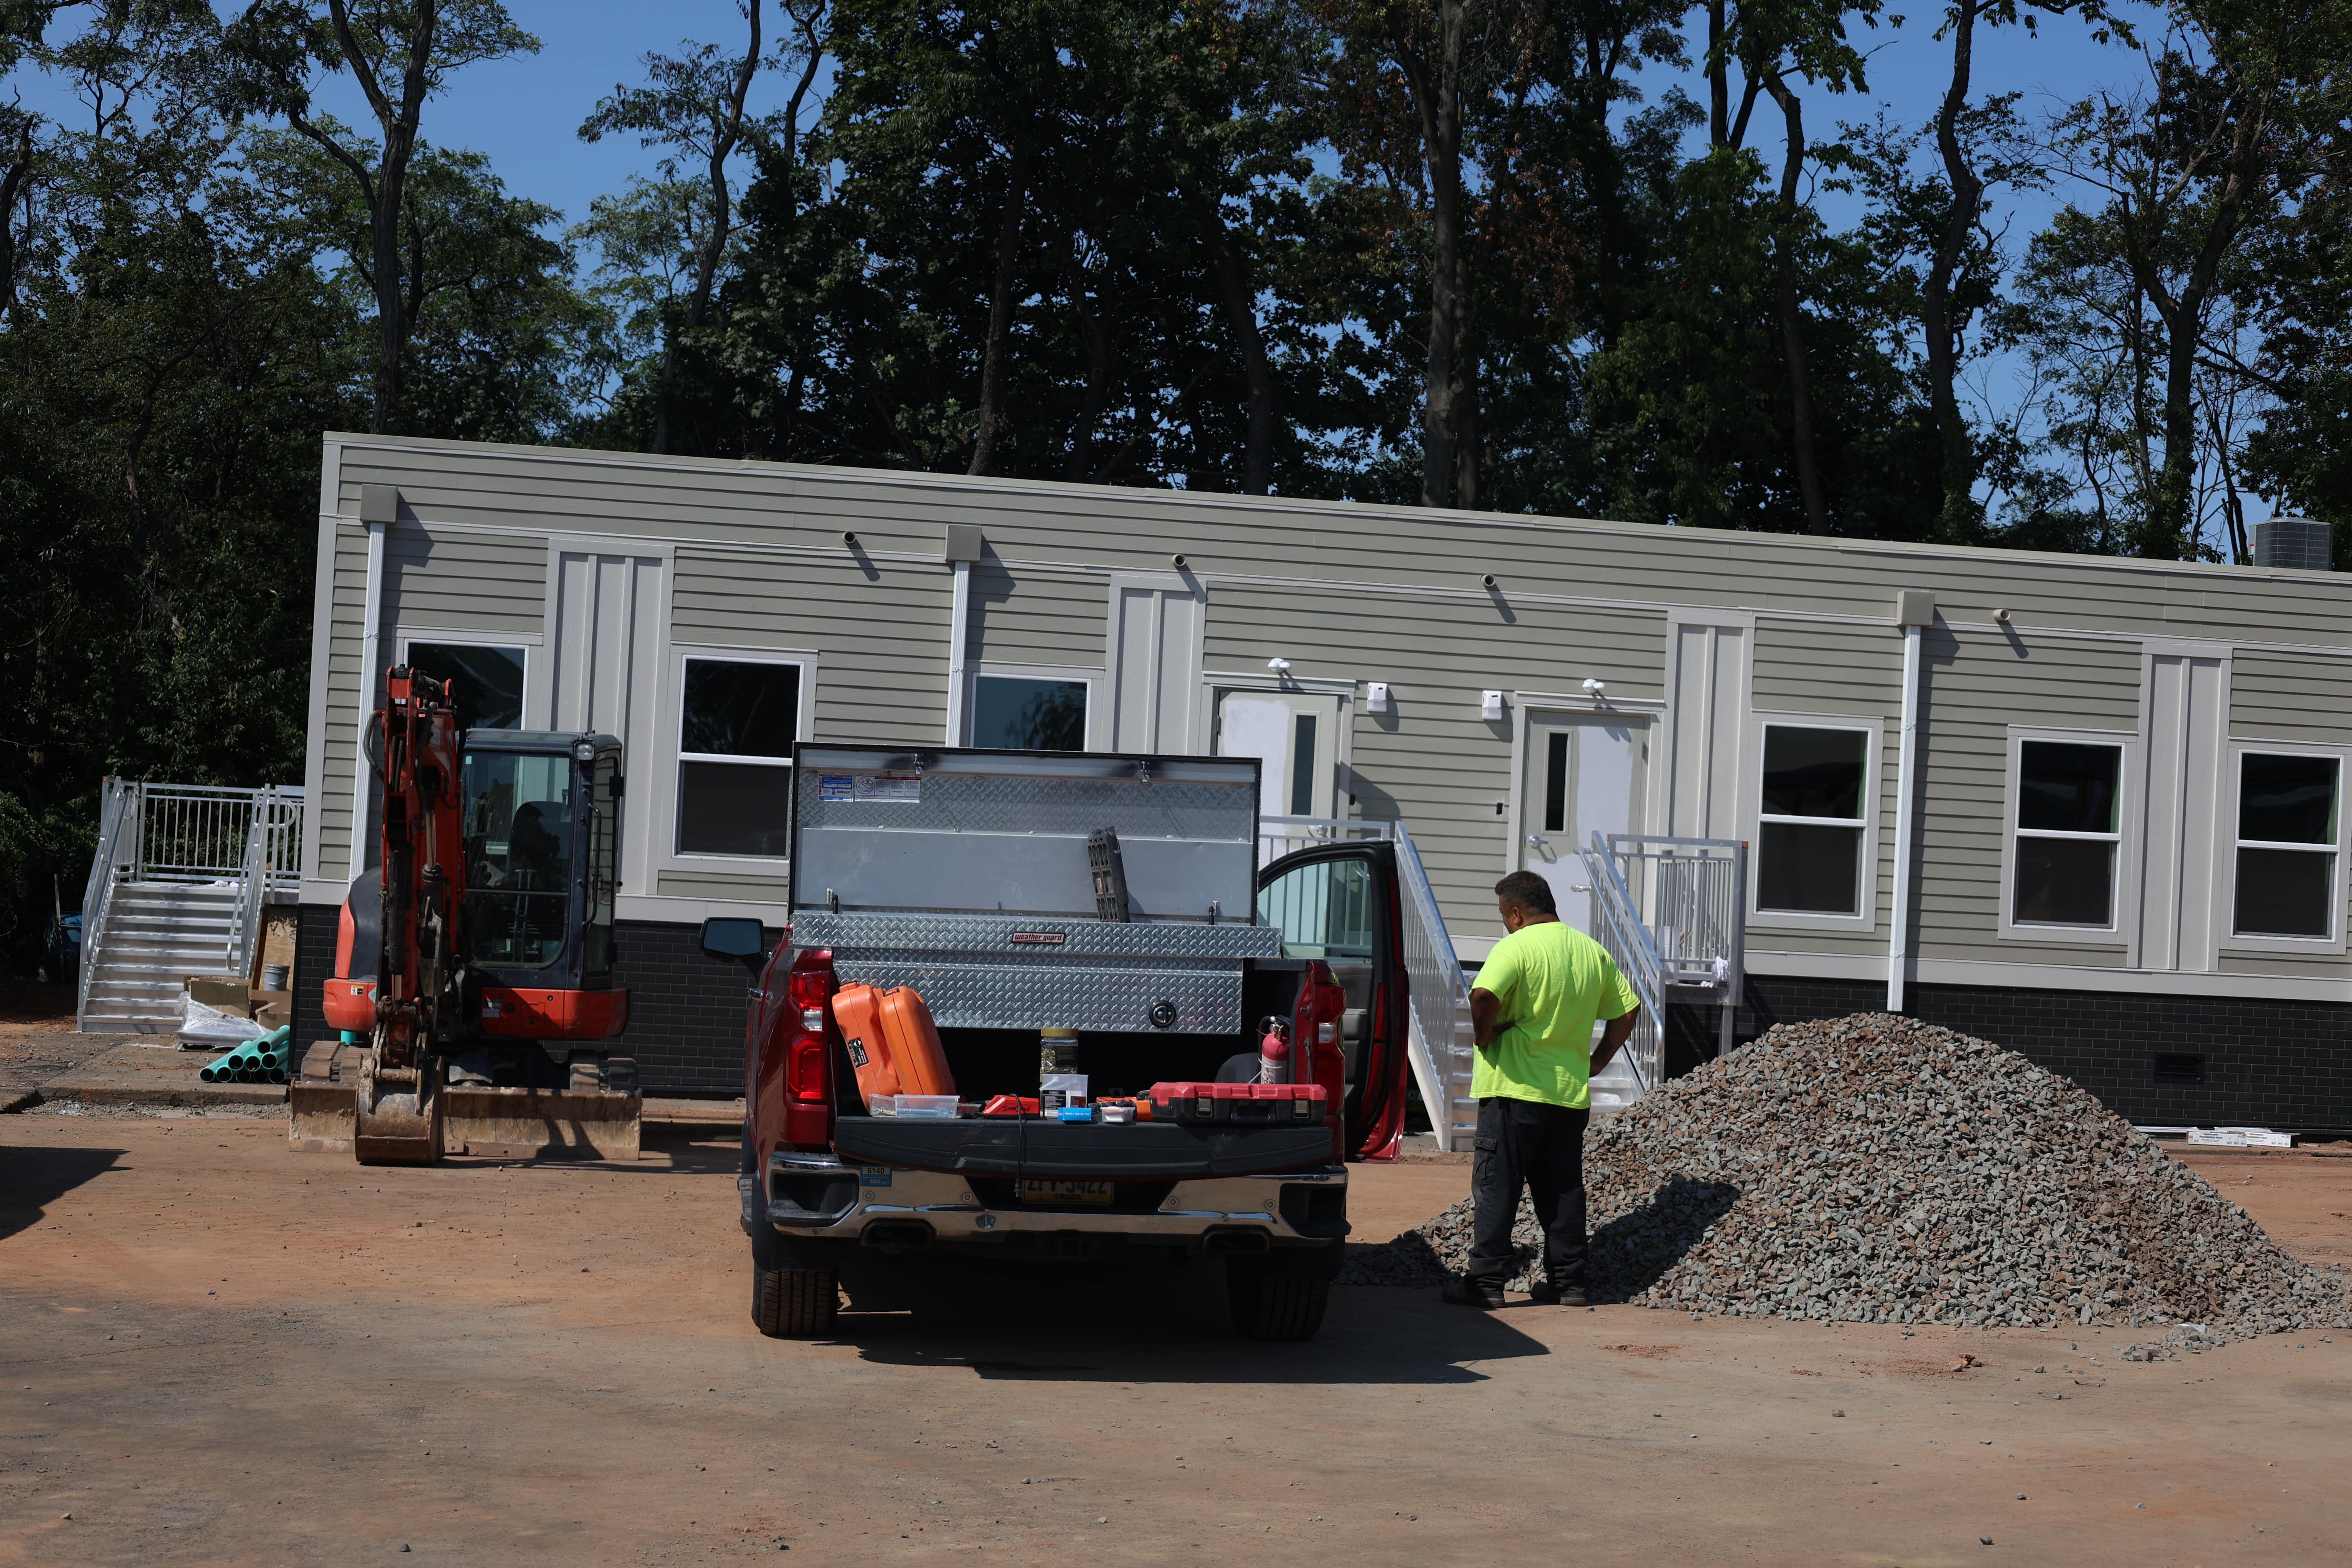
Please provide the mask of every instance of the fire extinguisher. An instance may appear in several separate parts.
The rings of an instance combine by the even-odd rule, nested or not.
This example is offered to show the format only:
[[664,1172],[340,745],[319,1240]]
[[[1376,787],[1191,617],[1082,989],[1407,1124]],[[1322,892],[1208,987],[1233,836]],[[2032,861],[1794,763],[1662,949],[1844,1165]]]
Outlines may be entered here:
[[1290,1045],[1290,1023],[1277,1016],[1268,1015],[1262,1019],[1260,1025],[1261,1036],[1257,1082],[1270,1084],[1286,1081]]

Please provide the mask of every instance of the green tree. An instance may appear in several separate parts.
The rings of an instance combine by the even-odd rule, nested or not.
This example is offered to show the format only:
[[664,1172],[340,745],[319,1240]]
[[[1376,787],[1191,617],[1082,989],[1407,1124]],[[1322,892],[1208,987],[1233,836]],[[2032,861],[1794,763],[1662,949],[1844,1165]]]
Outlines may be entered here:
[[[394,426],[407,372],[413,291],[404,287],[402,228],[425,101],[467,65],[537,51],[539,40],[516,27],[500,0],[324,0],[323,13],[313,0],[258,0],[239,17],[226,42],[239,88],[236,106],[278,115],[347,170],[369,216],[371,243],[364,269],[376,307],[378,345],[369,429],[383,432]],[[311,103],[318,74],[350,72],[377,122],[380,139],[370,147],[315,111]]]

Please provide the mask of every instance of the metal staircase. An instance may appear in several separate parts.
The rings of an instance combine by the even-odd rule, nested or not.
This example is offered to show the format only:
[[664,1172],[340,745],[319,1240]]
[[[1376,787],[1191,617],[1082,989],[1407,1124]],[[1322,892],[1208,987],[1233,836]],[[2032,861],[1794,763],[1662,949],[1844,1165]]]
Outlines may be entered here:
[[1596,834],[1590,847],[1579,849],[1592,896],[1593,936],[1611,955],[1642,1003],[1641,1016],[1618,1060],[1593,1080],[1595,1114],[1628,1107],[1663,1080],[1665,1005],[1710,1005],[1720,1009],[1717,1055],[1729,1049],[1738,1004],[1744,986],[1744,929],[1747,848],[1745,842],[1641,835]]
[[100,842],[84,897],[79,1028],[85,1033],[171,1032],[180,1022],[179,996],[188,975],[250,973],[267,902],[293,897],[298,889],[302,801],[300,788],[238,789],[108,780],[102,789]]

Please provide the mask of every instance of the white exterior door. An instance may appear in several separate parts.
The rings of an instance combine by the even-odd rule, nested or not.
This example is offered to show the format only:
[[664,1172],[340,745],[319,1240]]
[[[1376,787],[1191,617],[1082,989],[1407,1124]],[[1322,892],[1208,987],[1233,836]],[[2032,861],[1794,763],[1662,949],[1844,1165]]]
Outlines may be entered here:
[[1644,720],[1620,715],[1566,714],[1536,710],[1528,715],[1524,772],[1519,789],[1518,867],[1541,876],[1552,888],[1562,921],[1591,935],[1591,894],[1580,889],[1589,880],[1577,850],[1590,847],[1593,834],[1630,833],[1641,829],[1641,805],[1646,781],[1649,727]]
[[1216,692],[1215,754],[1256,757],[1262,762],[1259,816],[1333,816],[1340,715],[1337,695],[1299,692],[1224,689]]

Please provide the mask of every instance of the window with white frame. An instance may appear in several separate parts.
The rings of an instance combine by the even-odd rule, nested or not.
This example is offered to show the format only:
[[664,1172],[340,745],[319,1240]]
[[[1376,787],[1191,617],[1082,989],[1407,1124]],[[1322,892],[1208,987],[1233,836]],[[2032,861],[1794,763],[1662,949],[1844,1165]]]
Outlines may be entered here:
[[2240,760],[2233,933],[2240,936],[2332,939],[2340,899],[2336,889],[2340,764],[2335,757],[2245,752]]
[[685,658],[679,723],[676,840],[678,854],[784,859],[790,853],[791,752],[799,730],[803,670],[799,663],[691,656]]
[[1082,680],[982,674],[974,678],[970,743],[975,747],[1030,751],[1084,751],[1087,747],[1088,682]]
[[455,704],[459,730],[478,729],[514,730],[522,728],[526,658],[523,647],[411,638],[406,644],[405,663],[438,679],[455,681]]
[[1843,916],[1861,915],[1868,754],[1871,737],[1869,731],[1769,722],[1764,726],[1758,839],[1757,906],[1760,911]]
[[2012,925],[2110,929],[2115,927],[2121,823],[2122,745],[2110,743],[2026,739],[2020,742],[2012,805],[2011,916]]

